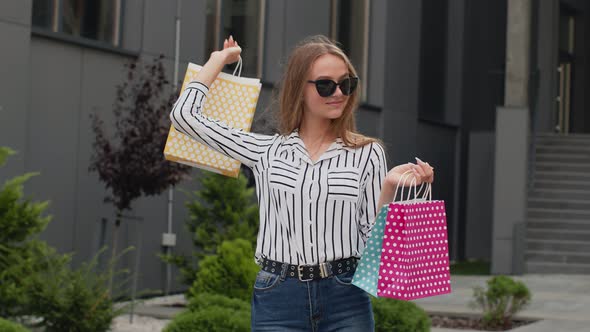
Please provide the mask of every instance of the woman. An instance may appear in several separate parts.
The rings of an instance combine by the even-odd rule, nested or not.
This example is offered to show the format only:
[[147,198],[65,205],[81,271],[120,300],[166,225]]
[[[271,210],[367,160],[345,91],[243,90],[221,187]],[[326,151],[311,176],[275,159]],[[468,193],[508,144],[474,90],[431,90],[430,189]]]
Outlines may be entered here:
[[272,136],[250,133],[228,127],[222,123],[208,119],[200,111],[210,86],[225,65],[237,62],[241,49],[230,35],[221,51],[213,52],[194,82],[188,85],[171,112],[171,119],[176,129],[248,166],[254,172],[260,211],[260,224],[255,257],[262,268],[255,282],[252,304],[252,331],[374,331],[374,323],[370,299],[365,292],[351,284],[357,259],[361,256],[379,207],[391,201],[395,187],[404,173],[410,170],[418,184],[434,181],[433,167],[417,159],[417,164],[409,163],[395,167],[388,172],[384,151],[378,141],[356,133],[353,114],[358,98],[358,80],[356,72],[346,55],[326,37],[316,36],[304,40],[291,52],[280,91],[279,134]]

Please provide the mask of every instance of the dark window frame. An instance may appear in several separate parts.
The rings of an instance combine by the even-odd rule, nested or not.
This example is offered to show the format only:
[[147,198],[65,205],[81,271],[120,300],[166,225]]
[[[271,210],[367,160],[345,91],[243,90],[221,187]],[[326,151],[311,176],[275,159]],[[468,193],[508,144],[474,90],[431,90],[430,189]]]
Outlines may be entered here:
[[[370,36],[371,8],[371,0],[361,0],[363,8],[362,37],[362,44],[360,47],[362,50],[362,54],[360,64],[354,63],[355,68],[361,81],[361,85],[360,102],[365,104],[368,100],[369,72],[369,58]],[[343,0],[331,0],[330,27],[330,38],[340,43],[340,46],[343,50],[350,57],[347,50],[353,45],[344,45],[348,40],[344,41],[341,32],[340,26],[343,18],[341,17],[342,11],[349,9],[348,11],[350,14],[350,8],[342,8]],[[358,0],[348,0],[347,3],[352,5],[352,1],[360,1]],[[345,19],[351,19],[349,17]],[[353,61],[352,57],[350,60]]]
[[[46,14],[49,18],[43,21],[47,23],[43,25],[35,25],[35,1],[33,2],[32,23],[32,32],[42,36],[56,39],[109,50],[120,50],[123,31],[122,27],[124,19],[124,0],[111,0],[114,10],[112,23],[112,32],[108,40],[106,39],[93,38],[82,35],[84,24],[83,15],[78,24],[80,27],[80,34],[73,34],[64,31],[64,0],[45,0],[47,4],[45,7],[52,12]],[[37,16],[38,19],[44,16]],[[96,15],[101,14],[98,11]]]
[[[208,0],[207,3],[208,12],[210,9],[212,16],[207,16],[207,39],[205,47],[208,53],[206,56],[208,57],[210,52],[217,50],[222,46],[222,41],[228,37],[222,35],[224,27],[223,23],[224,11],[224,2],[231,0]],[[267,0],[243,0],[246,1],[257,1],[259,10],[258,14],[256,56],[257,56],[256,67],[254,71],[246,70],[246,72],[249,72],[259,78],[263,76],[264,47],[266,27],[266,12]],[[234,66],[228,66],[228,70],[233,71]],[[210,30],[212,27],[213,31]]]

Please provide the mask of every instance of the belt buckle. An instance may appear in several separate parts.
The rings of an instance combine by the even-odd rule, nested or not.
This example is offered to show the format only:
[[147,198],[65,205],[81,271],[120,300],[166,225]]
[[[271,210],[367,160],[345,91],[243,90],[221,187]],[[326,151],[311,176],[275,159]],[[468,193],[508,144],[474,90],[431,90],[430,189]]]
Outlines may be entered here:
[[332,272],[331,268],[332,268],[330,263],[329,262],[319,263],[319,270],[321,278],[326,278],[331,276]]
[[308,281],[314,280],[312,279],[314,278],[307,279],[303,279],[303,268],[307,265],[298,265],[298,279],[303,282]]

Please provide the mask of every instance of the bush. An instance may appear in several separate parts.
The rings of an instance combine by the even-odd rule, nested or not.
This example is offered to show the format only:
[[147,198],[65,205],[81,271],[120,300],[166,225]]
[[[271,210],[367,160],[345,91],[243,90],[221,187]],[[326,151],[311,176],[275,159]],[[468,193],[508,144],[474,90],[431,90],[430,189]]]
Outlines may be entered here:
[[36,240],[32,240],[21,247],[21,251],[11,249],[9,254],[4,256],[12,263],[4,267],[0,267],[0,317],[14,317],[31,314],[31,310],[30,305],[34,303],[36,299],[30,296],[29,291],[34,284],[41,288],[46,282],[38,278],[37,276],[44,273],[50,268],[63,268],[69,257],[56,254],[55,249],[50,247],[44,242]]
[[[45,327],[44,331],[93,332],[106,331],[110,328],[111,320],[119,313],[112,308],[112,300],[105,282],[112,274],[96,272],[97,258],[75,270],[70,267],[71,255],[62,255],[44,242],[37,239],[38,234],[43,231],[51,219],[43,214],[49,202],[32,202],[24,197],[24,183],[35,174],[33,172],[7,180],[0,190],[0,316],[7,317],[29,316],[38,317],[40,321],[34,325]],[[0,146],[0,167],[14,151]]]
[[196,294],[189,300],[189,311],[183,313],[178,316],[165,328],[164,332],[179,332],[192,331],[199,332],[234,331],[238,332],[250,330],[250,303],[237,299],[230,298],[222,295],[216,294],[202,293],[204,294]]
[[246,301],[250,301],[252,295],[254,282],[259,269],[254,260],[254,250],[250,242],[242,239],[238,239],[231,241],[225,241],[218,247],[218,254],[206,257],[201,262],[199,272],[197,273],[195,282],[190,289],[188,295],[189,299],[203,293],[211,293],[224,295],[231,298],[236,298]]
[[188,305],[188,309],[194,312],[202,310],[211,307],[216,306],[220,307],[227,308],[238,311],[245,311],[250,312],[250,303],[239,299],[231,298],[221,295],[217,294],[205,293],[200,294],[195,294],[191,297]]
[[[37,173],[29,173],[6,180],[0,190],[0,317],[14,317],[28,313],[26,307],[28,303],[34,300],[27,297],[25,286],[30,283],[31,277],[46,270],[50,266],[63,266],[68,257],[56,255],[54,249],[50,247],[44,242],[37,239],[38,234],[43,231],[51,219],[43,214],[49,202],[34,202],[24,196],[24,184]],[[3,166],[7,158],[15,153],[12,149],[0,147],[0,166]],[[47,257],[51,257],[50,261]]]
[[28,332],[28,330],[22,326],[12,322],[0,318],[0,332]]
[[246,332],[250,331],[250,313],[246,311],[235,310],[218,306],[214,306],[194,312],[188,311],[183,313],[174,318],[162,332],[184,332],[188,331],[195,332]]
[[425,311],[412,302],[383,298],[374,299],[373,297],[372,301],[376,332],[389,332],[393,331],[400,332],[426,332],[430,331],[431,322],[429,317]]
[[256,201],[254,188],[248,188],[246,176],[241,176],[236,179],[209,172],[205,172],[199,179],[201,190],[189,193],[189,201],[186,205],[189,211],[190,218],[186,223],[189,233],[193,235],[193,240],[194,249],[191,255],[184,254],[168,255],[161,256],[164,261],[176,265],[182,274],[183,282],[188,285],[193,285],[200,262],[206,256],[216,254],[221,242],[234,240],[238,238],[244,239],[254,245],[258,229],[259,211]]
[[113,318],[122,313],[124,308],[115,310],[113,306],[113,300],[109,291],[110,269],[105,272],[100,272],[97,267],[98,263],[98,254],[93,260],[77,269],[71,269],[69,264],[50,268],[45,272],[33,276],[30,284],[27,288],[28,296],[34,300],[26,306],[30,313],[41,320],[37,325],[44,326],[46,332],[101,332],[109,330]]
[[483,316],[482,321],[485,327],[490,328],[500,328],[508,329],[512,327],[512,317],[530,303],[531,295],[529,290],[524,283],[515,281],[511,278],[506,276],[500,275],[492,278],[487,281],[488,288],[485,290],[481,287],[474,287],[474,299],[472,306],[483,310]]

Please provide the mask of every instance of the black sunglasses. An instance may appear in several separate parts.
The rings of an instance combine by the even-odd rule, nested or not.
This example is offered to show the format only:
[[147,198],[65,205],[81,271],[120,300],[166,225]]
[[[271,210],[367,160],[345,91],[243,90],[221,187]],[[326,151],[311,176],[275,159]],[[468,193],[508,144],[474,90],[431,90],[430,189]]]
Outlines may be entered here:
[[314,83],[316,87],[318,94],[322,97],[328,97],[334,94],[338,85],[341,91],[344,95],[348,96],[352,94],[356,88],[358,84],[358,77],[348,77],[337,83],[332,80],[328,79],[322,79],[313,81],[309,80],[308,83]]

